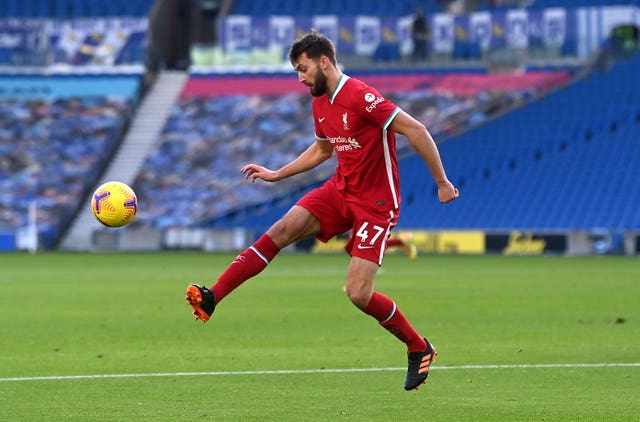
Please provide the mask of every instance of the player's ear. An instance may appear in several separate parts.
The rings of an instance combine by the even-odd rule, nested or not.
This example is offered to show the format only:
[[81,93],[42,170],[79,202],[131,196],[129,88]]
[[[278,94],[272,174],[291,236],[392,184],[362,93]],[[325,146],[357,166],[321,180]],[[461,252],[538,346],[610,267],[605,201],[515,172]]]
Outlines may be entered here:
[[320,58],[320,66],[324,72],[325,72],[330,64],[330,61],[328,57],[324,55],[323,54]]

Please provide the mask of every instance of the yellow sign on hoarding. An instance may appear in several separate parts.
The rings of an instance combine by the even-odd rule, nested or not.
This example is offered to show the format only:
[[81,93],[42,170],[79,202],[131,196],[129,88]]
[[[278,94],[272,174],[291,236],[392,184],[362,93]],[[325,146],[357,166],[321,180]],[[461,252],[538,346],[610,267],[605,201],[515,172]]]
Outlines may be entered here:
[[480,231],[415,231],[412,235],[414,244],[420,252],[428,253],[467,254],[483,254],[486,250],[484,232]]
[[521,254],[542,254],[545,249],[546,243],[544,239],[538,239],[534,238],[532,233],[523,233],[515,231],[510,234],[507,246],[504,248],[503,253],[508,255]]
[[338,236],[331,239],[326,243],[316,240],[311,252],[326,253],[331,253],[335,252],[344,251],[344,247],[346,246],[348,239],[347,237]]
[[[408,241],[412,241],[415,245],[419,252],[425,253],[466,254],[482,254],[486,252],[485,237],[484,232],[480,231],[398,231],[392,236]],[[348,239],[343,236],[339,236],[332,239],[325,243],[316,240],[312,252],[334,252],[343,251]]]

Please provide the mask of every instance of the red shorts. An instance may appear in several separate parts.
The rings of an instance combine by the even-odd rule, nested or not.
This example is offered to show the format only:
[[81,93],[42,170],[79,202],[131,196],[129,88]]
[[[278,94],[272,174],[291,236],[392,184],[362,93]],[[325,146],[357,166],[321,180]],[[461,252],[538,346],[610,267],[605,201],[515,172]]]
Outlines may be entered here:
[[330,179],[320,187],[304,195],[296,204],[306,209],[320,221],[321,232],[316,238],[325,243],[333,237],[351,230],[350,237],[345,249],[351,256],[356,256],[377,263],[381,266],[387,240],[392,229],[398,223],[399,209],[371,209],[362,205],[362,201],[349,197],[337,189],[334,182]]

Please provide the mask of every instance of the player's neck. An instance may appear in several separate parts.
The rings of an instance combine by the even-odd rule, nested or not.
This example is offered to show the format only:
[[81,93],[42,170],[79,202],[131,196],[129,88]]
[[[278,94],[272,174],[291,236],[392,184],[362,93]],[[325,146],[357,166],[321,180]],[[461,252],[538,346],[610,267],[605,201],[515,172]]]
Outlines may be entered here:
[[327,75],[328,80],[327,81],[327,94],[329,98],[331,98],[336,90],[341,78],[343,74],[339,69],[335,69],[335,71],[333,71]]

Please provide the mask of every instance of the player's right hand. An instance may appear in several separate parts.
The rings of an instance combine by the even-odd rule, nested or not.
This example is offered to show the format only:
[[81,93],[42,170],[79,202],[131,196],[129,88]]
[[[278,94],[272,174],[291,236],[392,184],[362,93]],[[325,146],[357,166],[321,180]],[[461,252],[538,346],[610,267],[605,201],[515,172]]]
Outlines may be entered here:
[[242,173],[244,173],[244,180],[250,180],[252,184],[257,179],[259,179],[270,182],[276,181],[275,176],[273,171],[265,167],[255,164],[249,164],[244,166],[241,170]]

